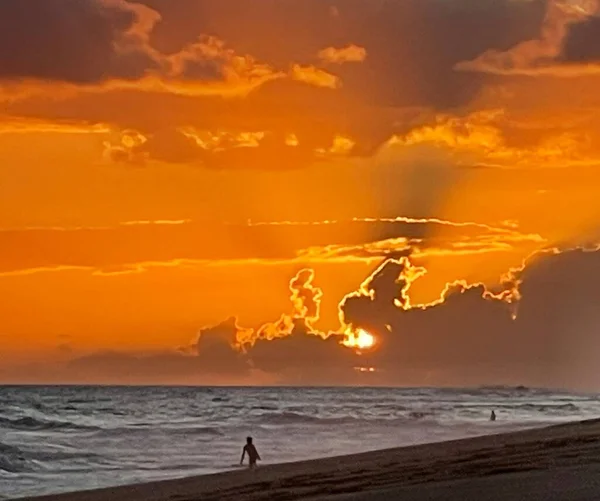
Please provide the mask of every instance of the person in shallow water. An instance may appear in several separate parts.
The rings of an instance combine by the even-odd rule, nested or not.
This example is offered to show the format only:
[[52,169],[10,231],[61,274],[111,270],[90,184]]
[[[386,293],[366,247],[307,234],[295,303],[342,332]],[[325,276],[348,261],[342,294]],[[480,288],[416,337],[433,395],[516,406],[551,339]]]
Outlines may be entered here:
[[492,410],[491,413],[490,417],[490,421],[496,421],[496,414],[494,410]]
[[252,437],[247,437],[246,441],[246,445],[243,447],[243,451],[241,459],[240,464],[243,464],[246,453],[249,459],[249,468],[255,468],[257,464],[257,460],[262,460],[253,442]]

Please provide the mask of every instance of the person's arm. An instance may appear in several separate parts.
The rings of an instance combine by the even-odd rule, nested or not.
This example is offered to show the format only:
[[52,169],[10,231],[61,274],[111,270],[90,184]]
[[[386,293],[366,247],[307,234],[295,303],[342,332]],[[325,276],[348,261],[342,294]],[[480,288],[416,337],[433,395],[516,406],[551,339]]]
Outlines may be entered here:
[[241,458],[240,465],[244,463],[243,462],[245,457],[246,452],[246,448],[244,445],[243,450],[242,456]]

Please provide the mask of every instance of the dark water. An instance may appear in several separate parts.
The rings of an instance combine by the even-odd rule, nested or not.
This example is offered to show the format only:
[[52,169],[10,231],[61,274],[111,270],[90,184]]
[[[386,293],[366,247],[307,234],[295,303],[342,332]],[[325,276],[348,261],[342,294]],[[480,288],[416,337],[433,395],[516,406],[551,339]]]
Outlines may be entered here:
[[[252,434],[265,463],[276,463],[472,436],[600,416],[600,401],[596,396],[567,394],[541,390],[498,388],[472,390],[416,389],[189,388],[71,387],[0,387],[0,498],[21,497],[209,473],[230,469],[238,462],[245,437]],[[493,408],[499,420],[492,424],[488,419]]]

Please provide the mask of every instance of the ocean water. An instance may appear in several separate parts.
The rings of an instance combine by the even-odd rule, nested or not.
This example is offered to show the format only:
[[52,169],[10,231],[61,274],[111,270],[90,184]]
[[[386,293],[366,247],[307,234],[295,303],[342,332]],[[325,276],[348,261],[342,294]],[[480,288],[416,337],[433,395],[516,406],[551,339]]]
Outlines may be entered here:
[[[487,434],[600,416],[600,401],[596,395],[572,394],[522,388],[439,389],[261,388],[123,387],[0,387],[0,499],[7,499],[210,473],[232,469],[239,461],[246,435],[252,435],[265,464],[286,462]],[[493,408],[499,420],[490,423],[489,416]]]

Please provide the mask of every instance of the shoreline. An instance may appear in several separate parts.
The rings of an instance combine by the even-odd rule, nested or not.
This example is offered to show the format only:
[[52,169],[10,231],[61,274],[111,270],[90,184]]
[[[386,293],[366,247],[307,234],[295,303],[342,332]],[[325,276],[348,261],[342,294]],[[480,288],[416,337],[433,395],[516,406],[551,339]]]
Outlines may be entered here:
[[331,496],[358,493],[365,496],[381,491],[461,480],[478,479],[516,474],[528,476],[557,469],[572,468],[581,469],[600,465],[600,419],[594,419],[512,432],[471,438],[359,453],[351,455],[264,466],[252,471],[246,469],[187,478],[37,497],[17,498],[21,501],[240,501],[288,501],[306,499],[326,499]]

